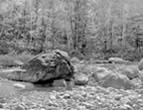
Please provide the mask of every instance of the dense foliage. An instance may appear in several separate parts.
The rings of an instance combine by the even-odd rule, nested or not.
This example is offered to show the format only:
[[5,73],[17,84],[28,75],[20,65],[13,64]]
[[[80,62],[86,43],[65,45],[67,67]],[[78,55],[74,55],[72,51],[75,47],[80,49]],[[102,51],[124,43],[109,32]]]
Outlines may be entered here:
[[131,60],[140,59],[142,56],[142,49],[140,41],[142,40],[143,28],[142,0],[123,0],[125,1],[117,0],[1,0],[0,3],[0,54],[17,54],[26,53],[35,54],[58,48],[59,49],[67,51],[70,55],[74,55],[81,58],[107,58],[111,56],[119,56]]

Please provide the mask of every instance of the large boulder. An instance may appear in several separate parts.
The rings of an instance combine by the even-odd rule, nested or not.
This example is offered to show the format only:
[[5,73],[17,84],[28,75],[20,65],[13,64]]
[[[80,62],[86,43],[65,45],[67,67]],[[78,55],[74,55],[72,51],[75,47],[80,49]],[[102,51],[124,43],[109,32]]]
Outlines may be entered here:
[[106,77],[108,77],[106,76],[110,74],[113,73],[106,68],[102,67],[97,67],[97,70],[92,73],[92,77],[94,78],[96,82],[100,83],[100,81],[101,81]]
[[121,69],[121,74],[126,75],[129,79],[133,79],[139,77],[140,76],[140,72],[137,66],[136,66],[130,65],[132,66],[127,66]]
[[117,74],[116,72],[116,74],[112,73],[113,74],[109,74],[108,77],[107,75],[105,79],[104,77],[104,81],[103,79],[101,85],[104,87],[111,87],[119,89],[131,89],[135,86],[134,85],[129,79],[127,76],[121,74]]
[[143,60],[142,58],[138,64],[139,71],[140,69],[142,72],[143,68]]
[[55,50],[48,53],[41,54],[34,57],[27,62],[22,65],[21,68],[22,69],[26,71],[12,72],[14,73],[16,77],[9,77],[14,80],[18,80],[30,82],[38,84],[53,83],[54,80],[56,79],[60,79],[71,80],[74,75],[74,68],[71,64],[69,60],[69,57],[67,53],[59,50]]

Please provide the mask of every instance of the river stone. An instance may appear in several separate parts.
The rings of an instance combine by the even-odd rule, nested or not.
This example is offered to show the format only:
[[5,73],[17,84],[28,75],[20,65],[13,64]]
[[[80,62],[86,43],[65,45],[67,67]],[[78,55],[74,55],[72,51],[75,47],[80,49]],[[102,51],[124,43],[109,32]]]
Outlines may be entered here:
[[19,105],[14,109],[17,110],[25,110],[25,107],[21,105]]
[[122,64],[127,63],[129,62],[121,58],[117,57],[112,57],[108,59],[109,63],[119,63],[121,64],[124,63]]
[[58,80],[54,80],[53,85],[55,87],[67,87],[67,84],[65,80],[64,79],[60,79]]
[[75,73],[74,80],[75,85],[84,85],[88,83],[89,79],[87,75],[82,73],[77,73],[76,75]]
[[76,57],[74,57],[70,59],[70,62],[73,63],[79,63],[81,61]]
[[112,73],[112,74],[107,75],[106,79],[105,77],[101,84],[103,87],[112,87],[118,89],[131,89],[135,86],[134,85],[129,79],[126,75],[119,74],[115,73],[117,74]]
[[138,64],[139,71],[140,69],[142,72],[143,68],[143,60],[142,58]]
[[[71,64],[69,60],[69,57],[67,53],[63,51],[58,50],[54,50],[52,51],[47,53],[43,53],[33,57],[33,58],[28,61],[21,66],[21,69],[25,70],[18,73],[16,72],[18,75],[19,73],[18,77],[11,78],[14,80],[24,81],[31,82],[37,84],[54,83],[52,82],[56,79],[61,79],[70,80],[74,75],[74,68]],[[14,71],[13,73],[15,73]]]
[[96,82],[100,82],[101,81],[106,77],[108,77],[106,76],[110,74],[113,73],[106,68],[102,67],[97,67],[97,70],[92,73],[92,77],[94,78]]
[[136,66],[130,65],[132,66],[127,66],[123,68],[121,68],[121,74],[122,74],[126,75],[129,79],[133,79],[139,77],[140,76],[140,72],[137,66]]

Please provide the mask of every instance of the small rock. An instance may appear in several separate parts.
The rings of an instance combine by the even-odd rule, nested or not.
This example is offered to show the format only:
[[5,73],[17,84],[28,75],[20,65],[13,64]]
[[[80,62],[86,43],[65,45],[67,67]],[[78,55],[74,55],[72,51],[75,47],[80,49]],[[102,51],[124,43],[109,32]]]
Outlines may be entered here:
[[126,105],[121,106],[121,110],[134,110],[130,105],[124,104]]
[[126,104],[130,106],[134,106],[133,105],[134,102],[130,101],[129,100]]
[[66,90],[72,90],[74,86],[74,81],[72,80],[70,81],[66,81],[67,85]]
[[50,95],[50,99],[55,100],[56,100],[56,97],[54,95]]
[[75,76],[74,83],[77,85],[83,85],[87,84],[89,80],[88,76],[82,73],[77,74]]
[[70,59],[70,62],[73,63],[79,63],[81,61],[76,57],[74,57]]
[[0,109],[4,107],[2,106],[4,105],[0,104]]
[[115,97],[115,100],[119,101],[122,97],[123,96],[119,95]]
[[53,85],[55,87],[67,87],[67,84],[65,80],[64,79],[60,79],[58,80],[54,80]]
[[19,89],[25,89],[25,85],[19,83],[15,83],[13,86]]
[[84,106],[79,106],[78,105],[77,110],[86,110],[86,107]]
[[121,106],[117,109],[122,110],[128,110],[126,107],[122,106]]
[[16,107],[15,110],[25,110],[25,108],[21,105],[20,105]]
[[5,103],[5,100],[2,98],[0,98],[0,102],[1,104]]

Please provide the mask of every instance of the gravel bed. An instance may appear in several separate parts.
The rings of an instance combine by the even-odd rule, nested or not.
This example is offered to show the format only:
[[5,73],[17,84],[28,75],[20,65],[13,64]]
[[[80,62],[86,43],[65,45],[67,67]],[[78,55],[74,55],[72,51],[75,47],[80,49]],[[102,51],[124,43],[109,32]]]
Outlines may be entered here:
[[143,91],[142,89],[132,90],[128,90],[109,88],[104,88],[97,86],[98,87],[90,86],[81,86],[79,87],[73,88],[73,90],[72,91],[68,90],[54,91],[50,92],[44,91],[27,91],[20,93],[15,96],[12,96],[8,98],[4,99],[3,98],[4,102],[1,103],[1,100],[0,102],[4,110],[143,110]]

